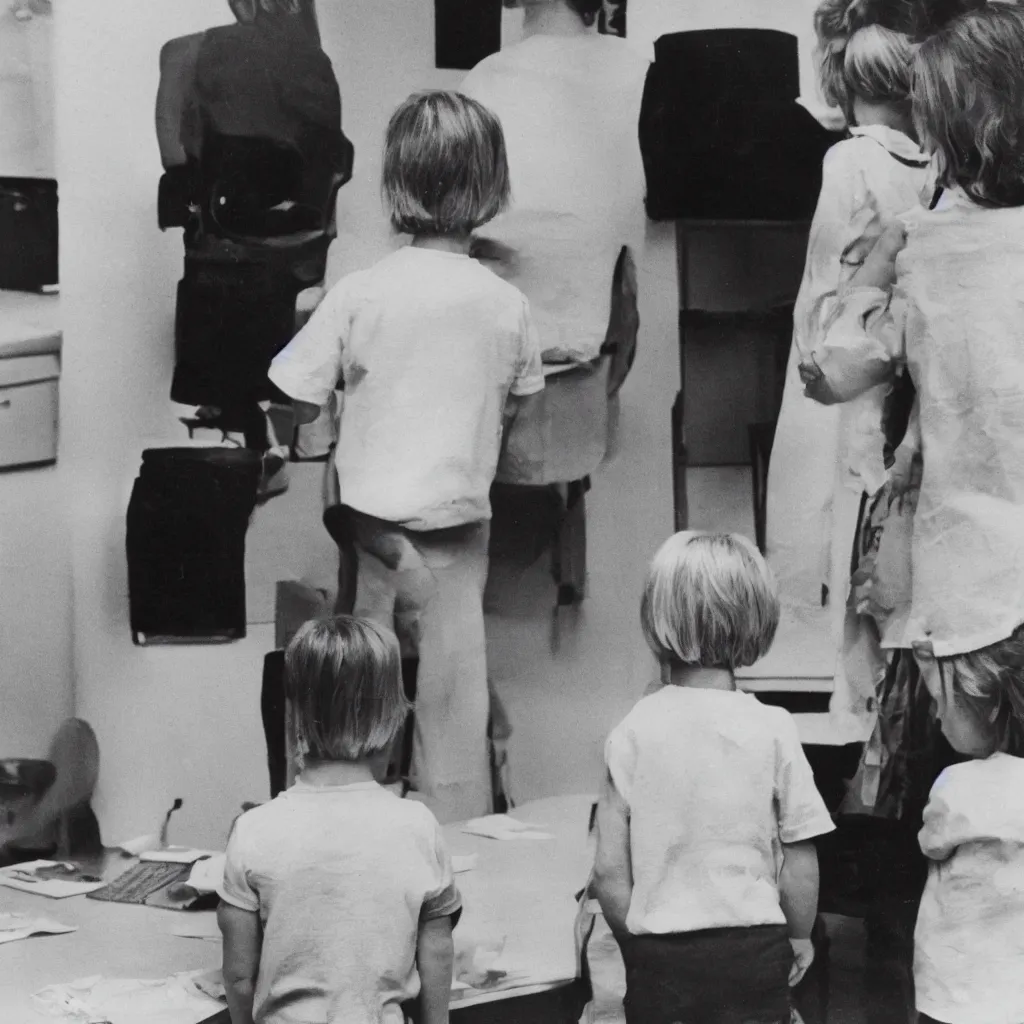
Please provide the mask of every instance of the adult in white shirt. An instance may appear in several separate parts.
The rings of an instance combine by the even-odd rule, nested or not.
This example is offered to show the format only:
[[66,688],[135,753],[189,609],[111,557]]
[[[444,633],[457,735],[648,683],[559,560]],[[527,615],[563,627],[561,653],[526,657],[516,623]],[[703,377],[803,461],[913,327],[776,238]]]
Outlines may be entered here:
[[639,144],[638,123],[648,62],[618,38],[597,33],[595,25],[602,0],[504,0],[505,6],[523,8],[523,41],[483,60],[465,78],[460,91],[489,107],[501,120],[506,140],[512,188],[512,206],[480,232],[481,250],[501,276],[517,285],[529,298],[546,362],[587,362],[597,357],[608,333],[614,268],[623,246],[635,247],[643,232],[644,173]]

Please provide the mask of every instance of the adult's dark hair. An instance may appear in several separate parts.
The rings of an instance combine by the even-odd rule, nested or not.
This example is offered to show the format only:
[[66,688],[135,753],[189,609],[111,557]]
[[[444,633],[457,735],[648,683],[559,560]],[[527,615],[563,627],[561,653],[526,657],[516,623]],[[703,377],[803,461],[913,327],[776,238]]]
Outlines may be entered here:
[[603,7],[603,0],[567,0],[568,5],[574,10],[587,25],[592,25]]

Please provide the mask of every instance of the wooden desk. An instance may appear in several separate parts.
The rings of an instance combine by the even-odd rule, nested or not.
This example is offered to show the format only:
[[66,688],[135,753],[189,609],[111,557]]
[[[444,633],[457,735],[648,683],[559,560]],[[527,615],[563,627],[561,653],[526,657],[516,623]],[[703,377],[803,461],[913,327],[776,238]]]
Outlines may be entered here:
[[[515,811],[515,815],[556,837],[547,841],[497,841],[462,834],[457,824],[444,829],[453,854],[478,854],[477,868],[456,877],[466,905],[456,935],[457,949],[474,942],[505,938],[502,959],[510,970],[520,966],[530,971],[529,985],[483,992],[454,993],[452,1024],[512,1022],[571,1024],[567,1008],[578,1000],[574,924],[576,913],[574,894],[586,884],[591,858],[587,833],[592,797],[570,796],[532,802]],[[162,978],[181,972],[217,967],[221,951],[213,943],[171,936],[170,929],[185,916],[177,912],[85,899],[50,900],[0,886],[0,911],[44,915],[79,929],[73,934],[29,939],[0,947],[0,1019],[5,1024],[42,1024],[46,1019],[34,1007],[32,995],[46,986],[98,974],[113,978]],[[109,861],[103,877],[119,874],[127,861]],[[209,1024],[228,1024],[226,1011],[211,1018]]]

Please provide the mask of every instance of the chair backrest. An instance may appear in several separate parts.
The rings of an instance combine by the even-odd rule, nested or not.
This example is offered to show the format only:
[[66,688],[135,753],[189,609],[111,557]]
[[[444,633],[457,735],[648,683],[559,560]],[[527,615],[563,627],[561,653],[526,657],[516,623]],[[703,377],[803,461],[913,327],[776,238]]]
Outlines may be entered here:
[[[99,749],[95,734],[87,723],[79,719],[68,719],[59,729],[51,745],[47,759],[54,769],[52,783],[26,813],[20,816],[6,840],[15,845],[56,846],[60,855],[71,855],[73,843],[68,824],[69,815],[87,806],[94,792],[99,772]],[[98,846],[98,835],[90,839],[90,845]]]
[[622,387],[635,361],[639,325],[637,272],[632,253],[628,246],[622,246],[613,274],[611,311],[608,330],[602,352],[609,355],[611,360],[607,385],[608,398],[614,397]]

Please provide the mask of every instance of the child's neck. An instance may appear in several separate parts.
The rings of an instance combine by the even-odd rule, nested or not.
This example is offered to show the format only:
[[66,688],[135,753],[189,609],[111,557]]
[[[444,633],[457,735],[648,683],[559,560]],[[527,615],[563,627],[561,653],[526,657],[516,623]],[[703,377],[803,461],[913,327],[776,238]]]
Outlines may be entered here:
[[861,127],[867,127],[873,125],[883,126],[900,132],[916,142],[916,135],[911,119],[906,112],[889,104],[869,104],[859,101],[857,108],[857,124]]
[[711,668],[696,666],[677,665],[671,667],[668,674],[668,684],[688,688],[700,688],[727,691],[736,691],[736,684],[734,674],[729,668]]
[[467,234],[454,234],[452,235],[414,235],[411,245],[415,247],[453,253],[463,255],[470,255],[471,236]]
[[582,20],[577,13],[562,2],[526,5],[524,9],[523,34],[524,39],[539,35],[556,36],[580,36],[589,34],[591,30]]
[[316,787],[337,787],[374,781],[374,773],[370,760],[352,761],[317,761],[307,760],[301,773],[301,779],[305,784]]

